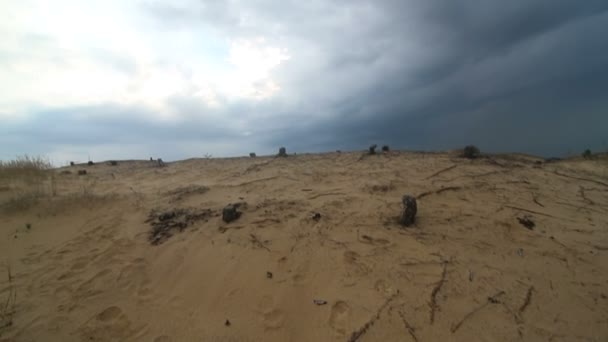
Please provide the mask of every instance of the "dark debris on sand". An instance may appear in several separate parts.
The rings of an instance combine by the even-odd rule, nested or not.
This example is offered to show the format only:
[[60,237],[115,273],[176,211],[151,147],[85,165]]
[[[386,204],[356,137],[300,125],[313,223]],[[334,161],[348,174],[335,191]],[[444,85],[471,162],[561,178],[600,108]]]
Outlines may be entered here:
[[181,232],[194,223],[201,220],[205,220],[205,222],[216,213],[209,209],[202,209],[180,208],[181,209],[161,210],[152,210],[149,214],[148,219],[145,221],[150,224],[151,228],[148,239],[151,245],[158,245],[164,242],[173,235],[176,231]]

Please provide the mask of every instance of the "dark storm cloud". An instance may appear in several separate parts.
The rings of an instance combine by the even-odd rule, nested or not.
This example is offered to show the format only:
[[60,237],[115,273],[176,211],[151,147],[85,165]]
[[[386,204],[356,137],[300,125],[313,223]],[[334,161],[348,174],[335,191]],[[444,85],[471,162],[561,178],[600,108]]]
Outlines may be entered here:
[[[4,141],[17,141],[20,134],[41,142],[59,146],[78,143],[91,145],[104,142],[150,145],[165,151],[172,158],[186,158],[192,150],[174,150],[164,147],[176,143],[224,147],[216,154],[225,155],[244,154],[253,150],[269,153],[282,145],[297,152],[363,148],[372,143],[387,143],[396,148],[431,150],[455,148],[472,142],[488,152],[521,151],[548,156],[580,152],[583,148],[607,149],[608,105],[608,40],[604,37],[608,26],[608,2],[602,0],[426,1],[242,1],[197,1],[182,6],[149,2],[139,8],[147,23],[161,30],[191,30],[204,27],[227,39],[265,37],[268,42],[287,49],[291,58],[271,73],[282,89],[274,97],[261,101],[232,101],[219,108],[210,108],[187,94],[169,99],[168,104],[183,119],[171,124],[145,120],[154,114],[138,108],[113,105],[84,108],[65,108],[52,113],[41,111],[33,116],[42,118],[36,124],[14,125],[3,136]],[[106,56],[108,61],[128,70],[132,67],[128,61]],[[106,113],[83,121],[76,113]]]

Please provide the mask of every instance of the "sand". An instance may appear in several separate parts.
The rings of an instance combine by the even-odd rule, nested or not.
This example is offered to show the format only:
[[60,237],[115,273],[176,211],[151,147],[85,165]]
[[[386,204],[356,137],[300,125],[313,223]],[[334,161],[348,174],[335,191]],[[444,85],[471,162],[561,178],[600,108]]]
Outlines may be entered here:
[[[607,341],[608,333],[608,159],[589,160],[575,159],[549,163],[525,155],[507,155],[469,160],[457,157],[454,153],[414,153],[394,151],[369,157],[360,152],[272,157],[184,160],[159,167],[149,161],[119,161],[117,166],[102,164],[57,169],[52,194],[26,209],[2,213],[0,220],[0,305],[16,292],[10,315],[11,325],[0,328],[0,341],[521,341]],[[189,209],[190,220],[177,216],[173,223],[187,225],[153,245],[149,234],[160,213]],[[418,196],[418,214],[415,226],[403,229],[398,223],[403,194]],[[222,208],[230,203],[240,203],[241,217],[230,223],[222,222]],[[12,190],[5,187],[0,194],[6,199]],[[518,219],[534,222],[528,230]],[[76,175],[77,169],[87,169],[87,176]]]

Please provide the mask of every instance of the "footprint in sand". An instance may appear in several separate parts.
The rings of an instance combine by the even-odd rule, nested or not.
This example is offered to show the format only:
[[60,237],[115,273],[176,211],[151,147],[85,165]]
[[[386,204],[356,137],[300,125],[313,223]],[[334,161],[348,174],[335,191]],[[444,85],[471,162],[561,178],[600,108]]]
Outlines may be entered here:
[[350,319],[351,308],[346,302],[342,301],[337,301],[332,307],[329,319],[329,324],[337,333],[341,334],[345,334],[347,330],[347,326]]
[[264,326],[267,330],[272,330],[281,328],[284,324],[285,318],[283,311],[275,308],[272,297],[268,296],[263,297],[258,306],[259,310],[258,310],[261,314],[262,322]]
[[122,311],[119,307],[115,306],[112,306],[107,308],[101,312],[97,315],[97,319],[100,321],[106,322],[116,318],[117,317],[122,313]]

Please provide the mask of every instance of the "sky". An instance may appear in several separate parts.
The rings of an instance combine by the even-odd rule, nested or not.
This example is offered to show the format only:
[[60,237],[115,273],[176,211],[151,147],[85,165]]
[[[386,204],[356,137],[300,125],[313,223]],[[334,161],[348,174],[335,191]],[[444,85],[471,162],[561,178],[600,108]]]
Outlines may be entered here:
[[206,156],[221,157],[276,153],[281,145],[296,153],[342,150],[363,150],[373,143],[408,150],[447,150],[473,144],[486,152],[523,152],[547,157],[576,155],[587,149],[608,151],[608,1],[602,0],[424,0],[331,1],[327,0],[172,0],[104,0],[9,0],[0,2],[0,160],[25,154],[46,156],[59,165],[72,161],[161,158],[171,160]]

